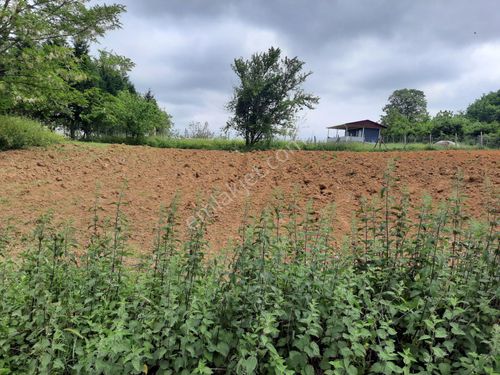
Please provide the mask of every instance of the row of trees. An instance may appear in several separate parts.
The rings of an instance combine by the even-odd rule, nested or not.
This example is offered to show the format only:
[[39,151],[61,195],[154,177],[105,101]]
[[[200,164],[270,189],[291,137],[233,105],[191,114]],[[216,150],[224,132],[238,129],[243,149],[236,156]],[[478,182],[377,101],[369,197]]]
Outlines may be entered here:
[[[121,5],[89,5],[90,0],[0,0],[0,113],[14,113],[38,119],[54,128],[61,127],[73,138],[106,135],[121,135],[138,139],[147,135],[169,133],[172,125],[171,117],[161,109],[150,91],[143,95],[137,92],[128,75],[134,64],[129,59],[106,51],[100,51],[97,57],[91,56],[88,46],[107,31],[120,27],[119,16],[126,9]],[[304,62],[296,58],[282,57],[280,48],[270,48],[267,52],[254,54],[250,59],[235,59],[232,68],[240,82],[226,108],[233,113],[225,129],[243,137],[248,145],[296,132],[296,115],[302,108],[312,109],[319,101],[318,97],[304,91],[302,87],[311,72],[303,72]],[[383,111],[382,122],[387,125],[387,135],[474,136],[482,133],[500,140],[500,91],[486,95],[476,101],[464,113],[440,112],[432,118],[428,114],[425,93],[410,88],[394,91]],[[212,136],[207,125],[195,124],[188,131],[205,137]]]
[[387,126],[386,135],[394,137],[407,136],[429,136],[435,139],[444,137],[475,138],[482,134],[490,140],[492,144],[500,144],[500,90],[486,94],[469,105],[465,111],[456,113],[446,110],[438,112],[434,117],[430,116],[427,110],[427,101],[423,91],[412,89],[395,90],[389,98],[388,103],[383,109],[384,113],[381,119],[382,123]]
[[62,128],[73,138],[116,134],[136,138],[151,134],[168,132],[171,126],[171,117],[159,107],[152,93],[139,94],[130,80],[128,74],[134,65],[129,59],[106,51],[99,51],[97,58],[90,55],[89,46],[107,31],[120,27],[119,16],[126,9],[121,5],[89,5],[89,0],[36,0],[20,1],[0,0],[0,112],[23,115],[37,119],[54,128]]

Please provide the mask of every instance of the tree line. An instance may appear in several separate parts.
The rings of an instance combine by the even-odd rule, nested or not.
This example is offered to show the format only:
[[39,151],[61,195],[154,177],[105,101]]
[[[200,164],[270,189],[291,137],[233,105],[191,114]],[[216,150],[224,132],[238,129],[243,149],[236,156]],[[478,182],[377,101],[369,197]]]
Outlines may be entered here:
[[94,136],[109,135],[122,135],[136,139],[148,135],[168,132],[172,124],[171,116],[161,109],[151,91],[140,95],[127,75],[134,65],[130,59],[107,51],[99,51],[97,58],[90,55],[90,45],[108,31],[120,27],[119,17],[125,10],[124,5],[89,5],[89,0],[36,0],[20,1],[0,0],[0,112],[24,116],[36,119],[53,128],[61,128],[72,138],[89,139]]
[[[102,49],[93,57],[89,46],[108,31],[121,27],[119,17],[125,10],[123,5],[91,5],[89,0],[26,0],[22,1],[0,0],[0,114],[14,114],[29,117],[40,121],[52,128],[61,128],[73,139],[90,139],[103,136],[123,136],[138,141],[149,135],[172,134],[172,117],[160,108],[152,92],[138,93],[128,74],[134,65],[130,59]],[[319,97],[304,91],[303,84],[312,72],[303,71],[305,63],[297,58],[283,57],[280,49],[271,47],[268,51],[254,54],[248,59],[236,58],[231,66],[239,81],[226,107],[232,114],[223,131],[235,131],[249,146],[281,136],[293,136],[297,133],[296,121],[298,112],[305,108],[312,109],[319,103]],[[390,137],[415,136],[473,138],[483,134],[493,145],[500,145],[500,91],[490,93],[478,99],[462,112],[441,111],[433,117],[428,114],[425,93],[415,89],[395,90],[383,110],[381,122],[386,125],[385,135]],[[212,136],[208,126],[194,123],[189,126],[186,134]]]
[[[304,108],[312,109],[319,101],[318,97],[303,91],[302,86],[311,72],[303,72],[304,63],[296,58],[281,57],[281,49],[271,48],[266,52],[254,54],[249,60],[235,59],[232,67],[240,82],[234,90],[233,97],[227,107],[233,114],[224,130],[234,130],[245,139],[246,145],[252,145],[258,142],[272,139],[278,136],[293,135],[296,130],[296,113]],[[500,147],[500,90],[486,94],[469,105],[466,110],[455,113],[448,110],[441,110],[433,117],[428,113],[425,93],[419,89],[405,89],[394,90],[383,110],[381,121],[387,127],[384,131],[384,136],[393,139],[409,137],[432,140],[447,138],[473,141],[480,136],[491,145]]]
[[401,89],[393,92],[389,98],[388,103],[383,109],[384,113],[381,118],[381,122],[386,126],[385,135],[389,137],[415,136],[426,137],[433,139],[448,138],[473,139],[482,135],[493,145],[500,145],[500,90],[486,94],[469,105],[465,111],[454,112],[447,110],[439,111],[434,117],[430,116],[427,110],[427,100],[423,91],[414,89]]

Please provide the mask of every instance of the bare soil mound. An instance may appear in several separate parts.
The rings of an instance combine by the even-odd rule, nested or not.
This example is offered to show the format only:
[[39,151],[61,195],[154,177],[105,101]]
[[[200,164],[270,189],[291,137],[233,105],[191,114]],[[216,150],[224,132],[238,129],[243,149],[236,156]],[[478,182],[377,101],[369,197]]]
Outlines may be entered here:
[[468,198],[467,207],[472,216],[483,211],[486,203],[487,178],[496,189],[500,181],[500,151],[435,151],[413,152],[342,152],[272,151],[245,153],[216,151],[161,149],[115,145],[66,144],[43,149],[2,152],[0,156],[0,222],[4,225],[9,221],[15,227],[18,238],[31,232],[37,217],[51,209],[54,213],[57,221],[71,220],[76,229],[86,231],[90,224],[96,195],[100,196],[103,215],[112,216],[120,192],[124,189],[124,211],[129,220],[132,245],[142,252],[148,252],[153,243],[153,232],[161,205],[168,205],[176,192],[180,195],[179,215],[181,227],[190,220],[197,197],[207,199],[212,193],[211,222],[206,235],[214,249],[220,248],[230,239],[235,237],[246,207],[256,214],[268,203],[278,189],[286,198],[295,193],[302,205],[310,199],[316,209],[334,202],[338,210],[336,226],[340,233],[348,233],[353,212],[358,208],[360,197],[377,194],[381,189],[384,173],[390,160],[394,161],[394,175],[396,186],[409,189],[412,204],[418,204],[424,192],[437,199],[443,199],[451,195],[454,177],[459,169],[463,175],[463,189]]

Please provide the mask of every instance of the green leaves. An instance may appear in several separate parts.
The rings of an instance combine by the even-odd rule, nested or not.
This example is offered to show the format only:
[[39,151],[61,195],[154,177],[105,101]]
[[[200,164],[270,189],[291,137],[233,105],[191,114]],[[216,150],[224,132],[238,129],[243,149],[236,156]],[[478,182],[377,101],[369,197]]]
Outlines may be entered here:
[[[48,146],[48,145],[62,142],[64,138],[52,132],[41,124],[35,121],[17,117],[5,116],[0,116],[0,150],[17,149],[39,146]],[[0,253],[2,244],[0,240]]]
[[240,362],[240,367],[243,371],[242,374],[251,375],[249,374],[254,374],[255,371],[257,367],[258,362],[256,357],[255,356],[251,356],[241,361]]
[[440,327],[436,329],[434,333],[435,338],[444,338],[448,337],[448,334],[445,328]]
[[382,117],[382,123],[388,126],[387,132],[393,135],[412,133],[411,127],[428,120],[427,103],[424,92],[414,89],[400,89],[393,92],[389,98],[389,102],[383,109],[385,113]]
[[98,129],[98,132],[106,132],[109,134],[124,134],[135,139],[139,139],[147,135],[152,135],[158,132],[169,128],[170,124],[168,115],[163,111],[159,109],[156,103],[149,101],[142,97],[134,93],[125,90],[119,92],[116,97],[108,96],[106,101],[94,109],[97,112],[89,114],[90,118],[102,118],[104,129]]
[[106,30],[113,29],[119,26],[118,16],[124,11],[123,5],[102,5],[86,6],[87,1],[72,0],[4,1],[0,9],[0,64],[2,71],[0,78],[0,110],[16,111],[20,110],[44,121],[50,120],[55,115],[67,115],[71,112],[70,103],[81,104],[83,99],[78,91],[73,86],[86,78],[67,42],[72,38],[78,39],[93,40],[104,34]]
[[233,98],[226,106],[234,115],[227,124],[226,130],[232,129],[245,138],[246,145],[250,146],[263,140],[268,140],[277,135],[285,135],[294,131],[295,118],[298,111],[305,107],[311,109],[319,102],[319,98],[310,94],[305,93],[301,87],[311,73],[301,73],[304,63],[296,58],[281,58],[281,49],[271,47],[267,52],[254,54],[248,61],[241,58],[235,60],[232,67],[240,81],[240,85],[235,88]]
[[227,343],[223,342],[220,342],[217,344],[216,351],[225,357],[227,357],[229,353],[230,349],[229,345]]
[[[241,243],[231,249],[230,261],[224,257],[205,258],[206,243],[203,223],[191,228],[185,243],[177,239],[176,199],[167,210],[162,210],[156,231],[157,240],[150,260],[130,268],[125,263],[126,220],[118,203],[113,226],[98,217],[98,204],[94,209],[94,224],[87,247],[72,253],[71,240],[57,229],[48,215],[39,220],[32,246],[17,262],[0,262],[0,374],[39,372],[43,373],[120,374],[162,373],[169,374],[336,374],[493,373],[498,366],[499,314],[496,304],[498,297],[498,261],[486,245],[491,240],[488,230],[469,229],[466,222],[460,223],[463,238],[477,238],[478,247],[463,247],[463,257],[451,258],[449,237],[454,233],[440,215],[427,207],[415,229],[410,222],[404,243],[391,240],[399,234],[391,231],[364,243],[365,253],[342,255],[326,241],[330,233],[323,223],[299,217],[294,206],[278,205],[272,215],[266,213],[243,231]],[[385,228],[387,218],[379,210],[373,218],[370,207],[360,213],[376,228]],[[444,225],[439,242],[432,238],[438,225]],[[393,228],[395,216],[388,216],[389,227]]]
[[119,17],[126,7],[117,4],[89,5],[89,0],[62,0],[14,1],[4,0],[0,8],[0,112],[14,113],[34,118],[54,128],[62,127],[72,139],[105,135],[124,135],[136,141],[147,135],[166,134],[172,125],[171,117],[159,107],[151,93],[145,97],[138,95],[127,74],[134,65],[130,59],[105,51],[99,51],[99,58],[90,57],[89,46],[107,31],[120,26]]

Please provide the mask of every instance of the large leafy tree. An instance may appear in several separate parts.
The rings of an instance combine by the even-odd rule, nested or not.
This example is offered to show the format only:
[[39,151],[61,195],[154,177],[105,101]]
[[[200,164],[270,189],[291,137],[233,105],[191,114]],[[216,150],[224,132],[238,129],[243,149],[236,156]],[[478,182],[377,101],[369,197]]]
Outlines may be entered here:
[[313,109],[319,98],[303,91],[302,86],[311,72],[303,72],[304,63],[297,58],[281,57],[281,50],[277,48],[270,48],[267,52],[254,54],[248,61],[242,58],[235,59],[232,68],[241,83],[234,89],[233,99],[228,103],[227,108],[234,114],[227,124],[225,130],[234,130],[245,139],[246,145],[252,145],[264,139],[270,139],[274,136],[287,134],[295,128],[297,112],[304,108]]
[[49,116],[47,110],[52,109],[51,115],[67,113],[69,104],[79,100],[75,87],[75,83],[85,79],[85,74],[80,70],[69,42],[77,39],[93,41],[107,31],[120,26],[119,16],[124,10],[123,5],[89,5],[90,0],[0,0],[0,94],[2,98],[0,110],[21,107],[22,111],[29,111],[31,106],[40,112],[40,117]]
[[500,90],[489,93],[485,95],[473,102],[467,109],[466,113],[467,117],[473,120],[488,123],[496,122],[500,123]]
[[427,110],[427,101],[424,92],[420,90],[406,89],[395,90],[388,99],[388,104],[383,108],[384,114],[381,119],[382,123],[387,126],[387,133],[397,135],[415,133],[415,129],[430,119]]
[[89,55],[89,45],[108,30],[119,27],[119,14],[124,11],[123,5],[90,5],[90,0],[0,0],[0,110],[31,116],[54,126],[62,126],[72,138],[81,137],[88,138],[93,135],[108,134],[128,135],[135,138],[148,134],[168,131],[171,125],[171,117],[160,109],[151,92],[147,98],[139,96],[129,79],[128,74],[134,65],[130,59],[101,50],[97,58]]

